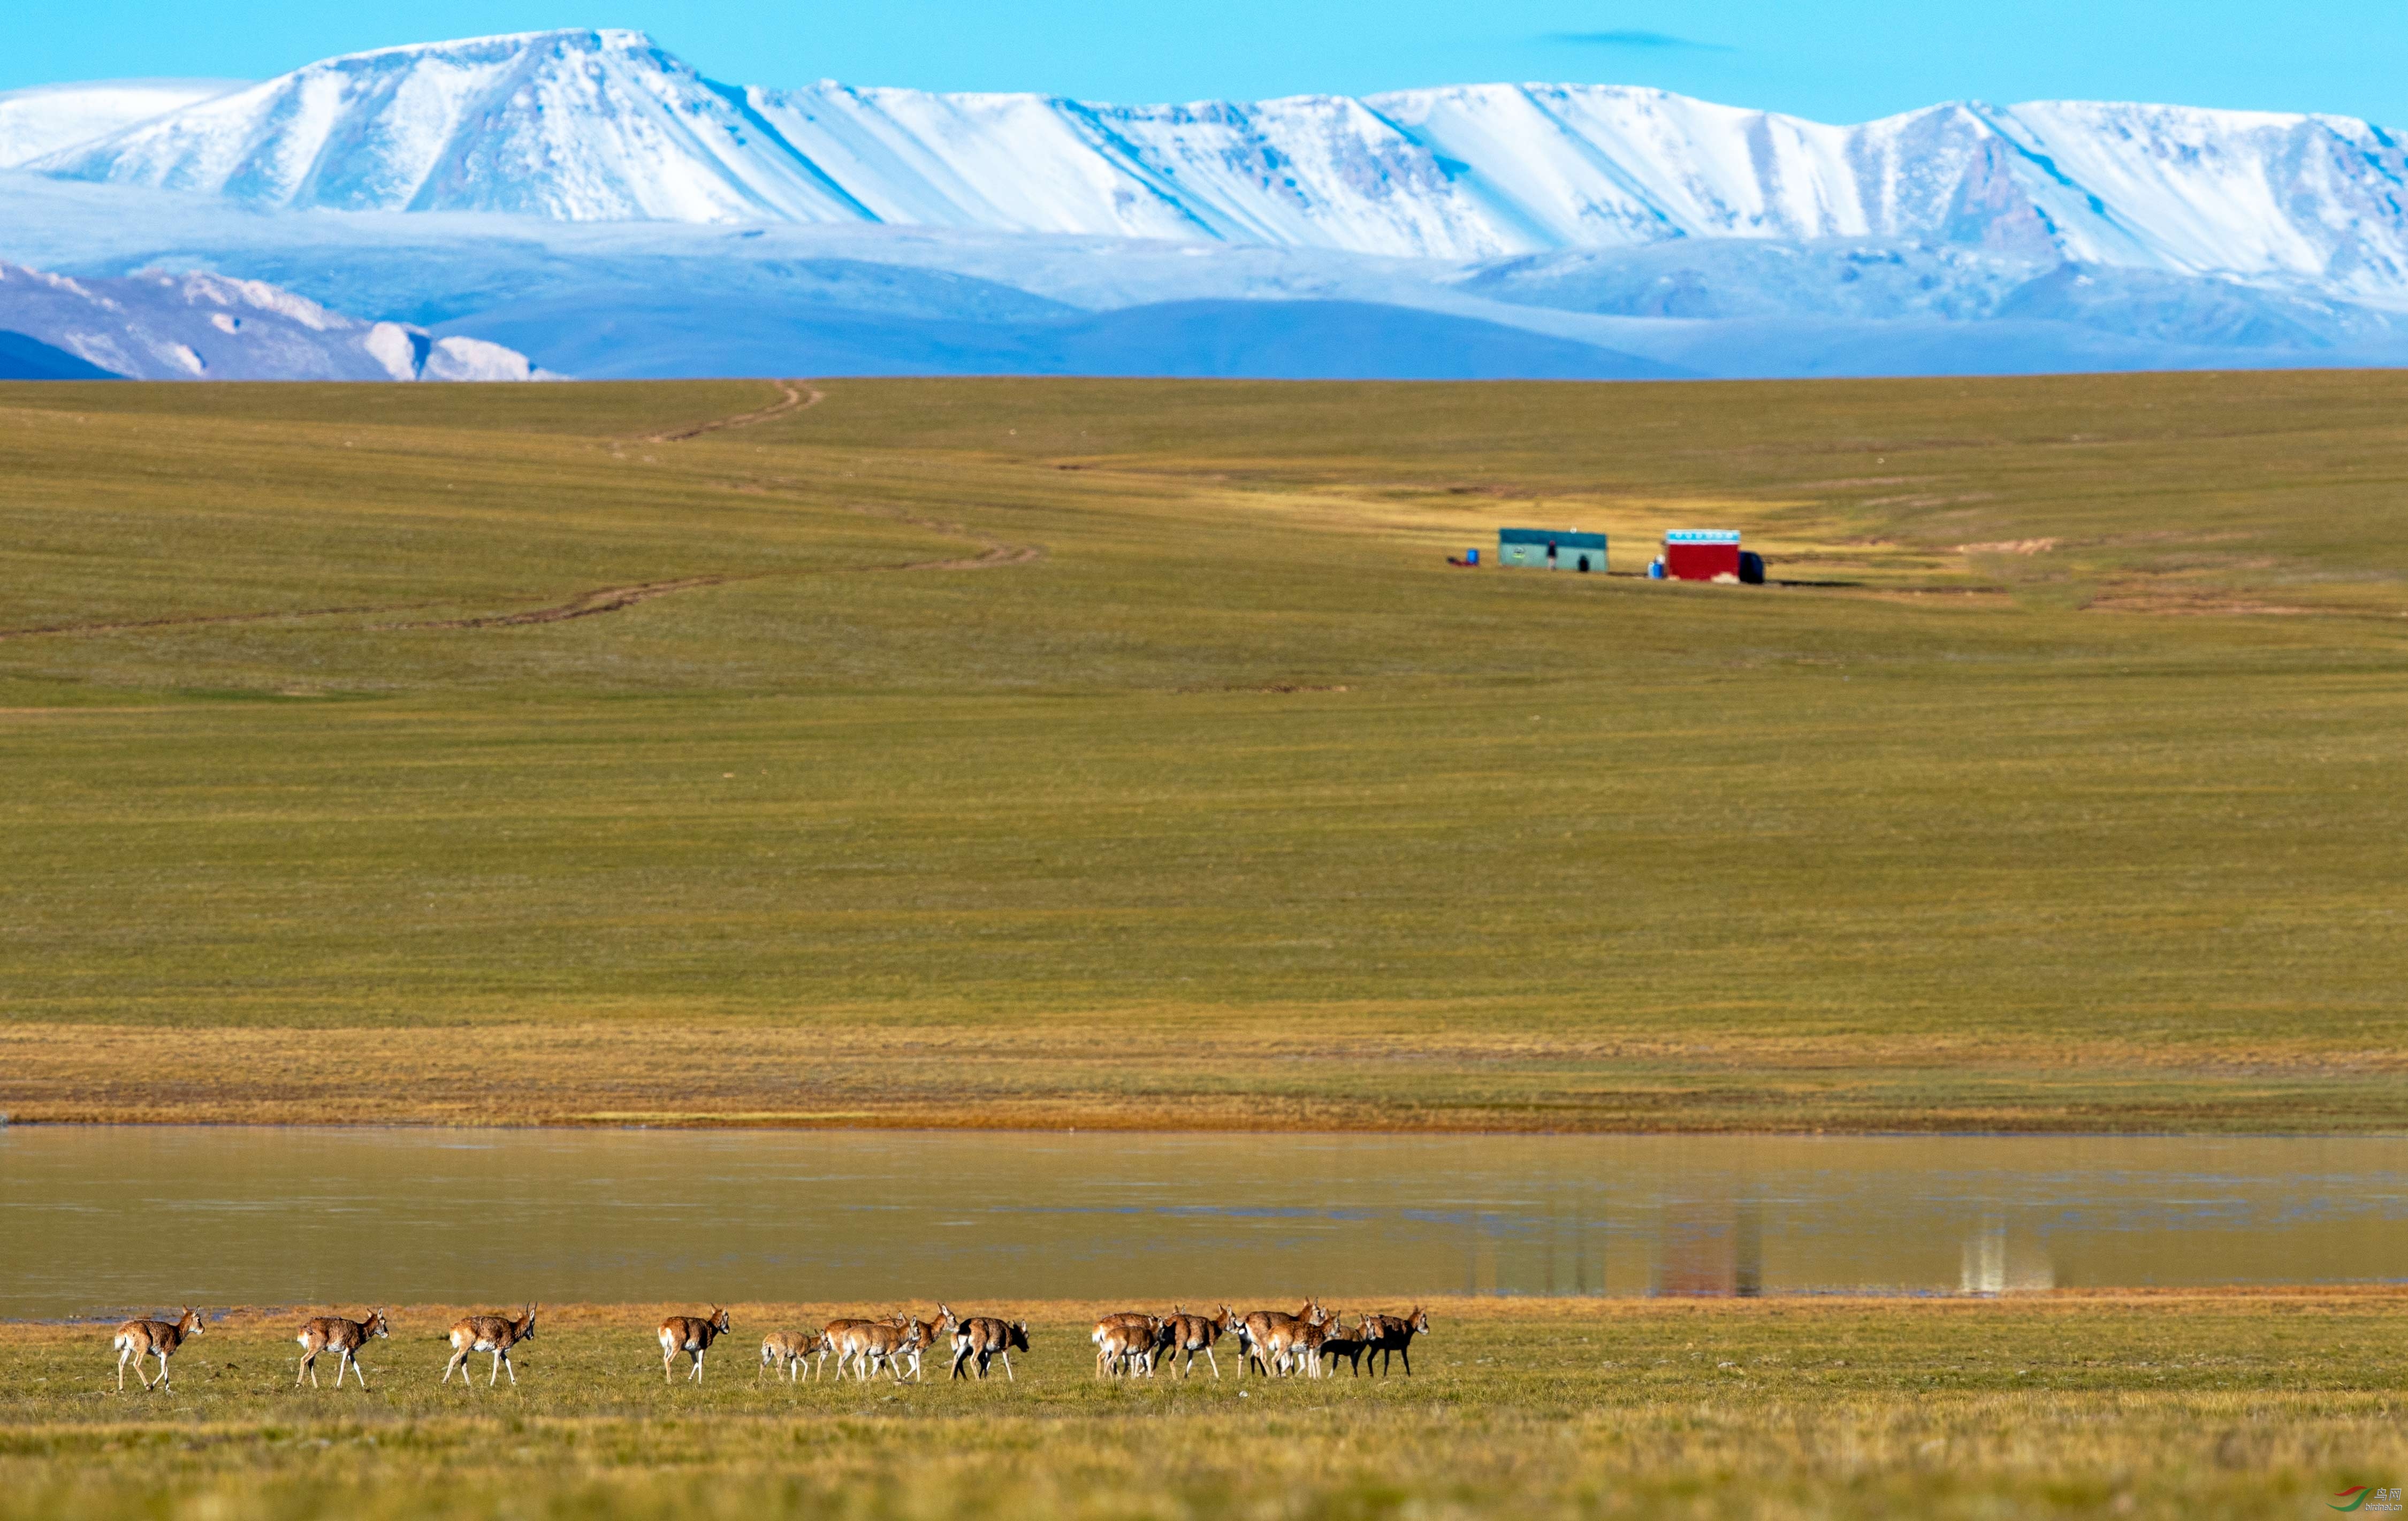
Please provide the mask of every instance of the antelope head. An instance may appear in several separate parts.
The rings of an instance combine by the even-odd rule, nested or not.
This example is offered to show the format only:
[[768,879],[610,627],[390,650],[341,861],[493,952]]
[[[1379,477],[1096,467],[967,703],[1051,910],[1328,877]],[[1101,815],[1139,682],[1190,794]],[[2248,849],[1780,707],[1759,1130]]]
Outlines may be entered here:
[[390,1336],[390,1327],[384,1311],[380,1308],[371,1310],[364,1327],[368,1336],[385,1338]]

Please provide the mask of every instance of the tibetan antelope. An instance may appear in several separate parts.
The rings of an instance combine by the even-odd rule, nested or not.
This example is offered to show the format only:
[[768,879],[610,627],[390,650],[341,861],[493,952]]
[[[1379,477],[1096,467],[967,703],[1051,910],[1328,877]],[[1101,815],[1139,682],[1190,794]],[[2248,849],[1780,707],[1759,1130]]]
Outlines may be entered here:
[[346,1368],[356,1376],[364,1393],[367,1387],[356,1356],[368,1339],[389,1337],[391,1331],[382,1309],[373,1309],[363,1322],[338,1317],[319,1317],[307,1322],[294,1340],[303,1348],[295,1382],[297,1388],[305,1373],[313,1388],[319,1386],[313,1365],[322,1353],[332,1349],[338,1356],[337,1386],[339,1390]]
[[494,1358],[488,1387],[497,1383],[502,1370],[508,1369],[515,1388],[515,1370],[509,1353],[512,1347],[534,1337],[538,1305],[529,1304],[523,1315],[515,1318],[505,1314],[471,1315],[455,1323],[448,1335],[453,1351],[440,1383],[446,1383],[456,1369],[462,1375],[465,1388],[470,1381],[465,1367],[466,1357],[473,1353],[491,1353]]
[[826,1355],[832,1351],[837,1356],[837,1375],[840,1381],[854,1355],[850,1338],[872,1326],[875,1322],[858,1318],[838,1318],[826,1323],[821,1331],[820,1365],[824,1370]]
[[1294,1328],[1282,1351],[1282,1372],[1287,1371],[1290,1362],[1311,1378],[1321,1378],[1323,1349],[1337,1316],[1326,1313],[1308,1319]]
[[1299,1369],[1309,1376],[1318,1377],[1320,1373],[1319,1352],[1329,1327],[1337,1322],[1335,1313],[1316,1304],[1311,1312],[1291,1327],[1272,1328],[1267,1349],[1278,1372],[1283,1375]]
[[1410,1344],[1416,1334],[1428,1334],[1429,1328],[1426,1312],[1417,1305],[1406,1316],[1370,1315],[1364,1317],[1359,1334],[1367,1343],[1367,1358],[1380,1358],[1378,1370],[1383,1373],[1387,1370],[1387,1358],[1399,1355],[1403,1356],[1406,1374],[1411,1375]]
[[701,1381],[705,1355],[717,1338],[731,1329],[730,1311],[713,1305],[710,1314],[705,1317],[669,1316],[660,1324],[657,1336],[664,1358],[665,1382],[670,1382],[674,1357],[680,1352],[685,1352],[692,1360],[689,1381]]
[[1096,1322],[1090,1335],[1096,1351],[1096,1377],[1101,1378],[1141,1371],[1152,1377],[1153,1361],[1165,1324],[1161,1317],[1143,1313],[1117,1313],[1105,1315]]
[[917,1346],[920,1335],[918,1322],[901,1327],[890,1321],[857,1321],[838,1323],[828,1333],[838,1348],[838,1375],[841,1378],[849,1362],[861,1381],[867,1382],[881,1367],[886,1368],[899,1384],[902,1378],[901,1364],[910,1350]]
[[1294,1337],[1296,1328],[1310,1320],[1318,1320],[1323,1313],[1317,1300],[1310,1299],[1294,1314],[1272,1311],[1256,1311],[1246,1315],[1241,1322],[1241,1378],[1250,1364],[1259,1366],[1267,1377],[1272,1370],[1274,1358],[1285,1365],[1285,1349]]
[[[760,1355],[762,1370],[766,1371],[773,1366],[781,1368],[790,1382],[799,1382],[803,1365],[816,1353],[824,1365],[828,1347],[826,1338],[819,1332],[770,1332],[763,1341]],[[756,1372],[756,1384],[761,1375]]]
[[1214,1344],[1221,1336],[1228,1334],[1240,1323],[1235,1312],[1224,1305],[1217,1316],[1188,1314],[1178,1305],[1166,1324],[1168,1338],[1166,1353],[1167,1360],[1175,1362],[1182,1353],[1186,1356],[1181,1376],[1192,1376],[1193,1358],[1200,1351],[1206,1356],[1215,1380],[1219,1378]]
[[120,1326],[111,1344],[119,1354],[120,1392],[126,1365],[130,1359],[146,1390],[154,1386],[154,1382],[143,1372],[143,1358],[154,1356],[158,1364],[157,1388],[169,1388],[168,1360],[187,1338],[202,1333],[205,1328],[199,1310],[186,1306],[174,1323],[151,1319],[131,1319]]
[[1016,1382],[1010,1357],[1010,1350],[1029,1351],[1028,1326],[1025,1320],[1009,1322],[996,1317],[976,1316],[957,1321],[953,1342],[952,1378],[968,1378],[964,1365],[974,1358],[979,1379],[986,1378],[990,1361],[999,1356],[1006,1369],[1008,1381]]
[[918,1327],[918,1337],[899,1355],[901,1359],[909,1362],[912,1380],[923,1380],[923,1360],[924,1356],[953,1331],[956,1321],[948,1308],[939,1302],[935,1319],[923,1321],[905,1313],[892,1318],[891,1323],[900,1328]]
[[1362,1373],[1361,1361],[1369,1348],[1369,1341],[1359,1326],[1351,1335],[1334,1322],[1324,1327],[1324,1335],[1318,1349],[1319,1359],[1330,1370],[1325,1376],[1334,1376],[1334,1363],[1341,1359],[1348,1363],[1353,1373],[1358,1376]]

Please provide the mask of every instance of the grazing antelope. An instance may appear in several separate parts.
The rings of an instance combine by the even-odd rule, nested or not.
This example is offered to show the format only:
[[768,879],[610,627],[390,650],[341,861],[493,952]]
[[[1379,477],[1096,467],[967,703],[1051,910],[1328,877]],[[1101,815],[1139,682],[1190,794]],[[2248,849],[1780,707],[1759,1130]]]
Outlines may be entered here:
[[1142,1370],[1151,1377],[1153,1358],[1164,1324],[1162,1318],[1147,1313],[1112,1313],[1098,1319],[1090,1336],[1096,1349],[1096,1377],[1101,1378]]
[[1240,1378],[1250,1364],[1259,1366],[1267,1377],[1271,1371],[1274,1357],[1284,1363],[1284,1351],[1297,1327],[1311,1320],[1317,1320],[1323,1313],[1317,1300],[1308,1299],[1295,1315],[1274,1311],[1256,1311],[1242,1319]]
[[1371,1315],[1364,1317],[1359,1334],[1368,1342],[1367,1355],[1381,1359],[1378,1371],[1387,1371],[1387,1359],[1398,1355],[1403,1356],[1406,1374],[1411,1375],[1410,1345],[1415,1334],[1428,1334],[1427,1312],[1417,1306],[1407,1316]]
[[1176,1361],[1182,1352],[1186,1356],[1181,1376],[1192,1376],[1193,1358],[1200,1350],[1207,1357],[1214,1378],[1219,1378],[1214,1344],[1221,1336],[1227,1334],[1240,1323],[1235,1312],[1224,1305],[1217,1316],[1189,1314],[1177,1305],[1166,1325],[1168,1339],[1167,1352],[1169,1360]]
[[169,1388],[168,1360],[188,1337],[201,1334],[205,1328],[198,1310],[187,1306],[174,1324],[153,1319],[131,1319],[120,1326],[111,1344],[119,1354],[120,1392],[127,1361],[131,1360],[146,1390],[154,1386],[154,1382],[145,1374],[141,1363],[146,1356],[155,1356],[158,1364],[157,1388]]
[[[824,1365],[828,1347],[826,1338],[819,1332],[771,1332],[764,1339],[761,1348],[761,1364],[763,1372],[774,1366],[780,1367],[790,1382],[798,1382],[803,1365],[816,1353]],[[756,1372],[756,1384],[761,1375]]]
[[472,1315],[456,1322],[448,1334],[453,1351],[440,1383],[446,1383],[456,1369],[462,1375],[465,1388],[470,1381],[465,1367],[466,1357],[473,1353],[490,1353],[493,1356],[493,1370],[489,1377],[489,1387],[497,1383],[502,1370],[508,1369],[515,1388],[515,1370],[509,1354],[511,1347],[534,1337],[538,1305],[529,1304],[522,1316],[513,1318],[505,1314]]
[[902,1360],[910,1362],[911,1379],[923,1380],[923,1356],[938,1344],[940,1338],[949,1336],[955,1327],[954,1317],[948,1308],[939,1302],[935,1319],[923,1321],[906,1314],[893,1317],[890,1323],[900,1328],[918,1327],[919,1336],[901,1354]]
[[674,1356],[681,1351],[689,1355],[692,1364],[688,1381],[699,1382],[702,1376],[705,1355],[717,1338],[731,1329],[730,1311],[715,1306],[708,1317],[670,1316],[661,1323],[657,1334],[664,1358],[665,1382],[670,1382]]
[[313,1318],[306,1323],[295,1339],[303,1350],[296,1377],[296,1388],[306,1373],[312,1387],[319,1387],[313,1364],[323,1351],[334,1350],[338,1357],[337,1386],[339,1390],[346,1368],[357,1377],[364,1393],[367,1387],[356,1356],[368,1339],[389,1337],[391,1331],[382,1309],[373,1309],[363,1322],[338,1317]]
[[979,1379],[986,1378],[991,1359],[999,1356],[1006,1369],[1008,1381],[1016,1382],[1010,1357],[1010,1350],[1029,1351],[1028,1327],[1025,1321],[1008,1322],[996,1317],[977,1316],[958,1321],[953,1342],[952,1378],[967,1378],[965,1364],[974,1358]]

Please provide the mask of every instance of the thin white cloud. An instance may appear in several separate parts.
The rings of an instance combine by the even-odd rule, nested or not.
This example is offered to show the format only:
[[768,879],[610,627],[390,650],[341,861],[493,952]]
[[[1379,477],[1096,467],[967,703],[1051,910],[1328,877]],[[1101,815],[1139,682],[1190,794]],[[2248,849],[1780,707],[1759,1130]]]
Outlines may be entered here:
[[1558,32],[1546,35],[1543,41],[1562,45],[1644,50],[1683,50],[1726,52],[1737,50],[1727,45],[1689,38],[1653,31],[1627,29],[1589,32]]

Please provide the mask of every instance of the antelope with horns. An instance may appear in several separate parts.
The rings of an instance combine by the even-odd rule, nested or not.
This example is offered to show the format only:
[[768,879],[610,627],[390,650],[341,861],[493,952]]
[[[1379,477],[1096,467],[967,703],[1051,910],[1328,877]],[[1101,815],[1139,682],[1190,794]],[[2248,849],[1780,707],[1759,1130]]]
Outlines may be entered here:
[[157,1388],[169,1388],[169,1359],[187,1338],[200,1334],[205,1329],[199,1310],[187,1306],[174,1323],[151,1319],[130,1319],[119,1327],[111,1344],[119,1355],[120,1392],[127,1361],[131,1361],[146,1390],[154,1386],[154,1382],[144,1373],[142,1364],[144,1357],[155,1357],[158,1364]]
[[991,1360],[999,1356],[1006,1369],[1008,1381],[1016,1382],[1010,1356],[1010,1350],[1029,1351],[1028,1326],[1025,1320],[1008,1322],[997,1317],[976,1316],[957,1321],[953,1342],[952,1378],[966,1379],[965,1364],[974,1358],[979,1379],[985,1379]]
[[1151,1377],[1153,1358],[1165,1324],[1162,1318],[1147,1313],[1112,1313],[1098,1319],[1090,1335],[1096,1351],[1096,1376],[1102,1378],[1142,1370]]
[[909,1362],[912,1380],[923,1380],[923,1356],[937,1345],[941,1338],[949,1336],[955,1327],[955,1319],[949,1308],[939,1302],[935,1318],[923,1321],[905,1313],[892,1318],[890,1322],[899,1328],[918,1327],[918,1338],[900,1354],[900,1360]]
[[534,1337],[539,1306],[530,1303],[521,1317],[503,1314],[472,1315],[460,1320],[451,1328],[448,1339],[453,1350],[440,1383],[446,1383],[456,1369],[462,1375],[465,1388],[470,1380],[465,1367],[466,1357],[474,1353],[491,1353],[494,1360],[488,1387],[497,1383],[502,1370],[508,1369],[515,1388],[515,1370],[509,1353],[512,1347]]
[[1379,1358],[1378,1371],[1387,1372],[1387,1359],[1399,1354],[1403,1356],[1406,1374],[1411,1375],[1410,1345],[1415,1335],[1429,1333],[1427,1313],[1417,1305],[1406,1316],[1370,1315],[1364,1317],[1360,1334],[1367,1343],[1367,1359]]
[[[799,1382],[803,1365],[815,1354],[819,1356],[823,1368],[828,1348],[827,1339],[821,1333],[806,1331],[801,1332],[775,1331],[765,1337],[761,1348],[761,1366],[764,1372],[773,1366],[779,1367],[791,1382]],[[756,1372],[756,1384],[761,1375]]]
[[339,1390],[346,1368],[356,1377],[364,1393],[367,1387],[356,1356],[368,1339],[390,1337],[390,1328],[383,1310],[372,1309],[363,1322],[338,1317],[322,1317],[308,1320],[294,1340],[303,1348],[295,1382],[297,1387],[306,1373],[312,1387],[319,1387],[313,1366],[321,1354],[332,1349],[338,1356],[337,1386]]
[[1214,1344],[1221,1336],[1228,1334],[1240,1323],[1236,1313],[1224,1304],[1217,1316],[1184,1313],[1182,1307],[1177,1306],[1166,1324],[1168,1339],[1167,1350],[1168,1358],[1175,1362],[1183,1352],[1182,1377],[1192,1376],[1193,1358],[1199,1351],[1207,1356],[1214,1378],[1219,1378]]
[[669,1316],[660,1324],[657,1336],[664,1358],[665,1382],[670,1382],[674,1356],[681,1351],[691,1357],[690,1381],[698,1382],[702,1379],[704,1357],[714,1341],[731,1329],[730,1311],[714,1305],[708,1317]]
[[1274,1358],[1284,1364],[1285,1349],[1294,1337],[1297,1328],[1308,1321],[1320,1319],[1324,1314],[1316,1299],[1310,1299],[1294,1314],[1272,1311],[1256,1311],[1246,1315],[1241,1322],[1241,1378],[1250,1365],[1258,1365],[1267,1376],[1271,1372]]

